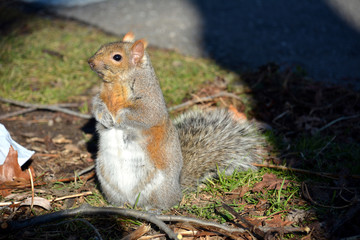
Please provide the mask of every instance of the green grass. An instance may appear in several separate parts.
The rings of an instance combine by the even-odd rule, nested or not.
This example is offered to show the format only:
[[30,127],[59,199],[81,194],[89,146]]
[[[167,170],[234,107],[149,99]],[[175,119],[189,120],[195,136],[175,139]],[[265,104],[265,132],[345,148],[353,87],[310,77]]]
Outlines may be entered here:
[[[42,18],[19,13],[15,11],[0,11],[0,23],[14,22],[0,37],[0,96],[28,102],[52,104],[62,102],[83,101],[83,96],[90,97],[89,91],[100,84],[98,77],[90,69],[86,60],[93,55],[102,44],[114,41],[122,38],[106,34],[94,28],[70,21],[48,18]],[[196,193],[190,193],[185,195],[183,204],[179,205],[176,209],[201,218],[212,219],[224,222],[232,218],[231,214],[222,208],[222,202],[226,200],[226,204],[232,207],[238,212],[246,211],[245,206],[249,205],[255,208],[260,201],[266,201],[266,209],[262,211],[265,216],[292,209],[308,209],[310,205],[300,202],[300,183],[304,180],[329,181],[312,176],[299,175],[292,172],[284,172],[261,168],[258,172],[234,172],[230,177],[220,173],[218,179],[209,179],[203,187],[199,187]],[[173,51],[166,51],[150,47],[148,50],[154,67],[160,82],[168,106],[179,104],[197,90],[203,84],[214,79],[219,76],[230,81],[239,81],[239,76],[234,72],[228,71],[210,60],[187,57]],[[304,160],[302,168],[311,169],[315,171],[337,172],[345,166],[353,173],[360,173],[360,167],[357,162],[360,157],[360,149],[356,143],[348,143],[339,141],[332,136],[322,135],[299,135],[293,138],[284,140],[284,136],[276,134],[276,130],[266,132],[267,139],[274,147],[274,151],[279,152],[291,153],[297,161]],[[261,180],[264,173],[274,173],[280,179],[291,180],[286,189],[276,190],[267,190],[263,192],[252,192],[252,187]],[[85,197],[85,202],[93,206],[103,206],[108,204],[100,192],[96,189],[92,189],[94,194]],[[82,187],[82,182],[62,184],[54,184],[53,190],[71,192]],[[230,200],[226,198],[227,193],[248,185],[249,189],[241,199]],[[245,107],[245,113],[250,114],[256,104],[249,94],[242,94],[241,99]],[[242,92],[236,84],[228,86],[230,92]],[[90,107],[85,102],[79,110],[84,113],[88,112]],[[295,74],[301,76],[305,74],[305,70],[297,68]],[[269,88],[261,83],[256,88],[263,87],[262,91]]]
[[[94,28],[70,21],[33,17],[25,17],[22,22],[15,24],[9,32],[0,38],[0,96],[28,102],[53,104],[60,102],[70,102],[76,100],[78,96],[87,94],[88,89],[100,84],[98,77],[92,72],[87,63],[87,59],[93,55],[103,44],[115,41],[121,38],[106,34]],[[211,61],[202,59],[195,59],[183,56],[175,52],[149,48],[149,53],[158,76],[168,105],[179,104],[186,96],[195,91],[203,82],[214,79],[218,75],[232,77],[235,73],[229,73]],[[2,22],[16,18],[16,15],[6,14],[0,18]],[[86,105],[81,111],[89,111]],[[24,34],[23,28],[27,29]]]
[[[91,28],[83,27],[74,23],[54,20],[41,19],[33,18],[30,22],[26,23],[31,32],[28,34],[19,34],[15,28],[9,35],[1,38],[0,62],[1,66],[0,73],[0,92],[3,97],[15,99],[29,102],[44,103],[70,102],[77,96],[82,94],[98,82],[96,78],[92,73],[87,65],[87,59],[100,45],[108,39],[115,39],[104,34],[98,35],[96,30]],[[49,50],[60,54],[64,57],[48,54]]]
[[[222,203],[224,202],[238,212],[242,214],[245,205],[252,205],[254,209],[255,209],[260,200],[266,201],[266,208],[263,212],[264,216],[269,216],[274,213],[285,212],[291,209],[308,209],[309,205],[299,204],[292,200],[299,198],[300,187],[297,182],[297,178],[293,173],[277,171],[263,168],[258,171],[249,171],[243,172],[235,171],[232,175],[228,176],[224,175],[224,173],[219,173],[219,178],[208,179],[204,186],[199,189],[197,194],[193,193],[188,193],[185,197],[185,204],[176,207],[177,208],[200,217],[207,219],[215,219],[222,223],[233,218],[226,210],[222,209]],[[254,185],[262,180],[262,176],[266,173],[274,173],[278,178],[293,181],[285,189],[277,190],[266,190],[263,192],[254,192],[251,190]],[[239,188],[246,186],[250,188],[241,199],[228,200],[226,196],[229,196],[227,194]],[[208,200],[204,201],[199,200],[204,195],[208,196]]]
[[[352,142],[341,142],[336,139],[336,136],[330,137],[331,136],[321,135],[317,134],[312,136],[305,135],[301,135],[296,138],[293,142],[290,150],[298,154],[298,157],[304,159],[302,168],[308,168],[312,166],[313,170],[324,172],[338,172],[346,168],[353,174],[360,174],[360,165],[357,163],[360,158],[360,151],[359,144]],[[308,164],[310,162],[313,164]]]

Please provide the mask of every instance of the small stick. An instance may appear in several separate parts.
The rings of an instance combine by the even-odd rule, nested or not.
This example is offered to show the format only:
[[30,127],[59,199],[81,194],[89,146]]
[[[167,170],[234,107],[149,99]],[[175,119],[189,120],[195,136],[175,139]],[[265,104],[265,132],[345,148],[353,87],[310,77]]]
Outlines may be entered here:
[[197,100],[191,100],[181,104],[171,107],[168,108],[168,111],[174,111],[178,110],[182,108],[188,107],[197,103],[210,101],[216,98],[223,97],[230,97],[240,100],[242,99],[232,93],[225,92],[221,92],[210,96],[205,97],[196,99]]
[[[241,233],[248,232],[247,230],[240,228],[236,228],[228,226],[213,222],[207,221],[202,220],[194,218],[181,216],[171,215],[158,215],[156,217],[163,221],[168,222],[183,222],[192,223],[205,226],[218,228],[225,231],[232,233],[236,232]],[[282,229],[287,232],[307,232],[309,231],[308,227],[302,228],[286,226],[281,228]],[[277,231],[280,229],[278,228],[269,227],[263,226],[259,226],[256,228],[264,232],[271,231]]]
[[15,201],[13,202],[0,202],[0,207],[2,207],[12,205],[17,205],[22,203],[19,201]]
[[290,112],[287,110],[277,116],[271,121],[274,123],[276,123],[276,121],[284,116]]
[[30,208],[31,210],[33,209],[34,201],[34,196],[35,198],[34,194],[35,194],[34,188],[34,184],[32,174],[30,167],[29,166],[28,170],[30,177],[31,187],[32,193],[31,204]]
[[[95,176],[95,172],[92,172],[85,176],[75,177],[66,178],[62,179],[58,179],[52,180],[48,182],[43,182],[35,183],[34,186],[39,186],[46,185],[50,183],[63,182],[67,182],[74,181],[75,178],[84,181],[84,180],[86,181],[91,178]],[[0,187],[0,190],[7,189],[16,189],[27,188],[31,186],[32,185],[27,184],[25,185],[16,185],[4,187]]]
[[[30,112],[37,110],[37,108],[28,108],[24,109],[21,110],[17,111],[16,111],[2,115],[0,116],[0,120],[5,119],[16,116]],[[56,104],[56,106],[61,107],[77,107],[80,105],[76,103],[64,103],[62,104]]]
[[308,188],[306,184],[304,182],[302,185],[302,192],[303,192],[305,197],[307,198],[315,205],[326,208],[341,209],[347,208],[355,204],[354,203],[353,201],[352,203],[342,206],[333,206],[325,205],[321,204],[314,200],[312,198],[308,190]]
[[[26,220],[12,221],[8,221],[6,229],[2,231],[13,231],[32,226],[39,225],[65,218],[74,217],[81,215],[93,215],[97,214],[114,215],[120,215],[126,217],[131,217],[153,223],[163,231],[172,239],[181,239],[183,235],[174,233],[164,222],[183,222],[192,223],[209,227],[213,227],[232,233],[237,232],[242,233],[248,231],[240,228],[235,228],[217,223],[202,220],[189,217],[170,215],[155,215],[150,213],[129,209],[124,209],[113,207],[93,207],[88,205],[84,205],[74,209],[68,209],[38,216]],[[266,227],[264,226],[259,226],[258,229],[264,232],[283,230],[287,232],[308,232],[308,228],[287,227],[279,228]]]
[[[292,171],[297,172],[309,174],[316,175],[329,178],[336,179],[340,177],[340,174],[328,173],[316,172],[308,170],[301,169],[275,165],[269,164],[264,164],[252,163],[253,166],[262,167],[264,167],[276,169],[288,171]],[[350,177],[355,178],[359,178],[360,180],[360,175],[347,175]]]
[[64,108],[60,107],[57,105],[52,105],[34,104],[28,103],[0,97],[0,101],[15,105],[27,108],[31,108],[47,110],[61,112],[71,115],[86,119],[88,119],[92,118],[92,116],[88,114],[84,114],[77,112]]
[[78,194],[69,195],[61,197],[55,198],[53,201],[53,202],[62,200],[72,198],[83,196],[85,196],[93,194],[91,191],[87,191],[87,192],[78,193]]
[[252,224],[244,218],[232,208],[226,204],[224,203],[222,203],[222,207],[226,210],[230,212],[230,213],[242,222],[248,230],[252,230],[254,228],[253,224]]
[[318,151],[315,157],[316,159],[329,145],[336,137],[336,135],[328,142],[327,143],[319,152]]
[[35,152],[34,157],[55,157],[53,158],[58,157],[61,155],[59,154],[54,154],[40,153],[36,153]]
[[137,240],[144,240],[153,239],[157,239],[161,237],[165,236],[165,234],[154,234],[156,235],[144,236],[141,237]]
[[[243,223],[244,224],[235,223],[236,226],[239,226],[248,230],[248,232],[254,240],[255,238],[252,233],[253,233],[257,236],[255,237],[259,237],[259,235],[262,237],[264,237],[264,234],[258,233],[257,232],[255,226],[248,221],[238,213],[232,208],[226,204],[224,203],[222,203],[222,207],[229,212],[235,217]],[[243,225],[244,225],[246,226],[244,227]]]
[[1,115],[0,118],[0,120],[9,118],[15,116],[23,114],[34,111],[37,109],[35,108],[26,108],[28,109],[24,109],[17,111]]
[[114,215],[120,215],[126,217],[130,217],[143,220],[150,222],[154,224],[167,234],[171,239],[182,239],[182,236],[179,234],[175,234],[158,216],[153,214],[135,210],[131,209],[124,209],[113,207],[94,207],[87,205],[82,205],[81,207],[73,209],[68,209],[48,214],[40,215],[29,219],[17,221],[9,221],[6,229],[1,229],[4,231],[10,231],[19,230],[27,227],[39,225],[50,222],[65,218],[73,217],[77,217],[80,215],[93,215],[97,214]]
[[[62,200],[72,198],[83,196],[85,196],[93,194],[91,191],[86,191],[88,192],[85,192],[77,194],[70,195],[57,198],[56,197],[53,201],[52,199],[53,202]],[[17,205],[23,203],[20,201],[13,201],[11,202],[0,202],[0,207],[12,205]],[[34,196],[32,196],[32,204],[33,206],[33,202]],[[32,195],[34,195],[33,193]]]
[[78,176],[80,176],[86,173],[91,171],[95,168],[95,164],[92,165],[86,168],[81,170],[81,171],[78,172]]
[[360,117],[360,114],[357,114],[357,115],[342,117],[336,119],[327,124],[318,130],[317,132],[320,132],[334,124],[340,121],[345,120],[356,118]]

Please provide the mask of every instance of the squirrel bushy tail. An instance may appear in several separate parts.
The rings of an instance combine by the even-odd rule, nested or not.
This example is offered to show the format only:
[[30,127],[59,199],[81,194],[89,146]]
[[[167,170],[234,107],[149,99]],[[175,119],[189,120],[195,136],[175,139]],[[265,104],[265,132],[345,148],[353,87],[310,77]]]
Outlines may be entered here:
[[261,163],[265,154],[264,146],[265,140],[259,133],[258,127],[253,123],[247,120],[235,119],[235,115],[224,109],[216,109],[218,110],[200,111],[188,111],[174,120],[174,124],[178,131],[183,157],[183,165],[180,182],[182,189],[193,189],[199,183],[209,177],[217,176],[218,171],[223,172],[228,175],[232,174],[235,169],[242,171],[257,168],[251,163]]

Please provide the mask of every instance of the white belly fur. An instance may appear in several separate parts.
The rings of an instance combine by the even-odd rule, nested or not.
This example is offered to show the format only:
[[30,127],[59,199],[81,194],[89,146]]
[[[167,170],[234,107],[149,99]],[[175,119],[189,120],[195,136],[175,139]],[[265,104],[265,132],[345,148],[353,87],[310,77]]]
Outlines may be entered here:
[[[97,174],[103,190],[109,200],[114,204],[123,204],[126,202],[132,205],[134,204],[139,194],[135,190],[139,185],[147,176],[150,169],[145,168],[145,163],[148,167],[149,165],[146,155],[138,142],[133,140],[127,140],[126,132],[120,129],[108,129],[100,132],[100,144],[96,166]],[[161,172],[157,171],[149,183],[145,186],[141,192],[141,202],[147,202],[147,197],[154,189],[158,185],[162,183],[164,178]]]

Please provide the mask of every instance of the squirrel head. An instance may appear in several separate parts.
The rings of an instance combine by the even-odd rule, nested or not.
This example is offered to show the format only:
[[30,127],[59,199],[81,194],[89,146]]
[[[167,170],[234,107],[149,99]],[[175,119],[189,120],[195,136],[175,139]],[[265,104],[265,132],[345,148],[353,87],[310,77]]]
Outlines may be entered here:
[[147,41],[143,39],[138,40],[134,42],[134,34],[130,32],[126,34],[121,42],[116,42],[107,44],[102,46],[88,61],[89,64],[92,70],[95,71],[104,82],[109,83],[116,81],[123,81],[128,79],[132,72],[137,68],[142,68],[146,62],[147,58],[145,52],[147,45]]

